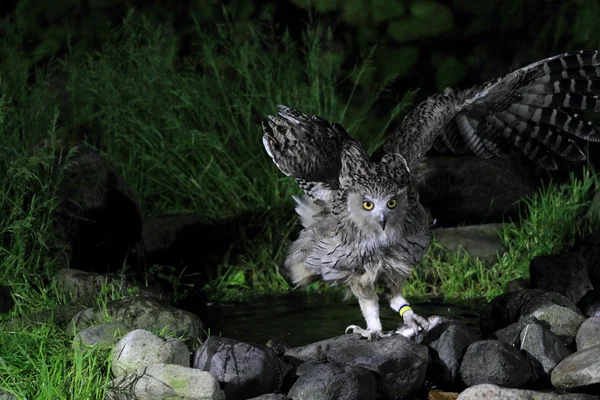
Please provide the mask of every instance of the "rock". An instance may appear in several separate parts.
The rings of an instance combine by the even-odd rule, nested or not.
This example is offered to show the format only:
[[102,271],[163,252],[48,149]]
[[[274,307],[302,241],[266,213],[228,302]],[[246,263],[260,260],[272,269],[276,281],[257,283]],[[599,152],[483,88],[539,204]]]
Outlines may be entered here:
[[536,322],[525,325],[520,334],[520,350],[526,357],[532,366],[532,379],[533,383],[544,383],[549,380],[549,376],[553,368],[561,361],[572,353],[565,346],[561,338],[550,331],[545,325]]
[[577,350],[580,351],[593,346],[600,345],[600,317],[593,317],[589,318],[582,323],[577,333],[576,338],[576,342]]
[[528,289],[531,287],[530,280],[525,278],[519,278],[521,279],[516,279],[509,281],[506,285],[504,289],[504,293],[514,292],[526,289]]
[[436,340],[432,341],[428,346],[436,352],[433,358],[433,363],[432,370],[430,374],[431,378],[438,386],[455,385],[459,383],[460,379],[459,369],[462,358],[468,346],[477,341],[478,337],[462,324],[458,323],[452,323],[445,328]]
[[577,306],[586,317],[600,317],[600,290],[589,290],[586,294],[577,304]]
[[321,363],[308,362],[298,368],[299,377],[289,391],[288,396],[294,400],[335,400],[339,399],[350,400],[375,400],[377,388],[375,379],[372,373],[363,368],[335,363]]
[[7,313],[13,309],[14,303],[11,296],[9,288],[4,286],[0,286],[0,314]]
[[558,389],[571,391],[585,388],[592,385],[596,385],[600,383],[600,344],[574,353],[560,362],[553,370],[551,376],[552,385]]
[[247,400],[288,400],[288,398],[286,395],[278,394],[266,394],[250,399]]
[[1,389],[0,390],[0,400],[18,400],[18,398],[14,395]]
[[65,168],[55,168],[54,171],[61,171],[62,175],[57,192],[57,205],[53,213],[52,227],[59,243],[69,247],[70,259],[68,265],[78,269],[99,272],[122,271],[124,259],[135,264],[144,255],[139,252],[134,257],[130,250],[141,247],[142,219],[138,203],[133,193],[114,167],[96,150],[85,145],[81,145],[76,148],[70,144],[59,141],[53,143],[48,139],[34,147],[34,151],[56,145],[59,153],[56,158]]
[[[152,216],[145,221],[142,234],[146,253],[146,260],[149,265],[158,264],[179,267],[191,266],[194,272],[199,286],[203,283],[216,278],[217,274],[216,268],[227,254],[234,254],[237,247],[242,246],[249,232],[253,238],[252,231],[256,225],[250,223],[255,216],[251,214],[243,215],[221,221],[211,219],[201,215],[193,214],[167,214],[163,215]],[[203,251],[198,251],[198,244],[202,244]]]
[[481,331],[484,336],[520,320],[528,321],[532,318],[547,322],[554,333],[558,335],[568,344],[572,343],[578,328],[585,318],[574,304],[564,296],[558,293],[550,292],[545,292],[539,289],[529,289],[521,291],[506,293],[495,298],[486,306],[481,315],[480,322]]
[[160,363],[152,365],[139,367],[133,373],[114,379],[109,385],[110,389],[107,391],[106,400],[126,400],[134,398],[140,400],[167,400],[171,399],[192,400],[225,400],[225,396],[218,383],[210,373],[178,365]]
[[165,339],[155,335],[148,331],[141,329],[137,329],[132,331],[122,338],[116,345],[113,352],[112,365],[111,369],[113,376],[118,377],[131,373],[140,367],[144,367],[160,363],[180,365],[184,367],[190,367],[190,352],[186,345],[179,341],[171,338]]
[[94,347],[98,346],[103,347],[113,347],[121,338],[132,330],[129,326],[121,322],[108,322],[78,331],[75,336],[74,343],[85,346]]
[[[518,321],[494,332],[491,337],[499,340],[512,346],[516,347],[520,347],[521,343],[521,332],[523,329],[530,321],[521,321]],[[532,319],[531,321],[538,321],[536,319]]]
[[581,394],[560,394],[544,392],[538,392],[530,390],[514,389],[501,387],[493,384],[481,384],[468,388],[459,395],[457,400],[498,400],[502,399],[511,400],[597,400],[596,396]]
[[209,372],[217,379],[229,400],[244,399],[274,392],[280,384],[285,374],[289,369],[279,360],[274,351],[267,347],[248,344],[233,339],[217,336],[210,336],[194,355],[193,367]]
[[452,157],[429,155],[415,169],[413,176],[418,187],[420,201],[426,208],[431,210],[432,217],[438,220],[441,226],[456,226],[462,224],[498,223],[519,219],[520,199],[537,194],[538,186],[527,171],[520,170],[519,165],[512,160],[495,158],[486,160],[473,156]]
[[593,233],[579,240],[574,246],[574,252],[581,254],[588,268],[588,272],[592,285],[596,290],[600,290],[600,229],[596,229]]
[[117,321],[122,322],[134,328],[158,331],[165,329],[175,336],[181,337],[190,347],[196,344],[203,332],[203,325],[198,316],[194,314],[163,304],[155,298],[138,296],[116,301],[108,302],[104,308],[87,308],[73,317],[73,326],[82,329],[104,322],[107,314],[113,322]]
[[583,257],[577,254],[570,254],[566,255],[550,255],[538,256],[533,259],[530,264],[530,277],[531,287],[562,294],[574,303],[579,302],[589,290],[593,289],[588,273],[587,266]]
[[390,397],[404,396],[423,385],[428,361],[428,352],[426,347],[418,344],[400,335],[381,339],[376,341],[361,340],[359,334],[347,334],[300,347],[288,349],[285,353],[284,359],[295,365],[308,361],[322,362],[326,361],[365,368],[376,373],[378,390]]
[[126,294],[129,292],[135,292],[142,296],[155,297],[159,298],[166,297],[158,288],[148,288],[141,285],[137,285],[127,279],[123,276],[117,277],[107,275],[109,274],[87,272],[74,269],[64,268],[57,272],[55,279],[58,287],[70,295],[71,298],[86,304],[93,304],[103,287],[107,287],[116,292]]
[[496,340],[484,340],[473,343],[469,346],[464,356],[460,369],[460,374],[464,382],[468,386],[472,386],[484,383],[491,383],[506,387],[519,387],[524,385],[530,378],[530,367],[524,356],[515,348],[503,342]]
[[440,250],[436,248],[436,251],[443,257],[448,252],[458,252],[460,247],[467,252],[471,257],[476,257],[486,262],[491,263],[497,262],[498,258],[498,254],[504,252],[499,233],[503,228],[503,224],[485,224],[481,225],[464,226],[445,228],[437,228],[430,230],[436,242],[444,248]]

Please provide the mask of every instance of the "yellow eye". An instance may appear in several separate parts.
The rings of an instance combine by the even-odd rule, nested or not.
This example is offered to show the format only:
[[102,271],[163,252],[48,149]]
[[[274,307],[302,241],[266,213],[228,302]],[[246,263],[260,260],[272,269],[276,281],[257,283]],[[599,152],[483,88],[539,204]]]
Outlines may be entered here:
[[368,201],[363,201],[362,204],[363,208],[368,211],[370,211],[374,208],[374,204],[372,202]]
[[390,210],[391,209],[395,208],[397,204],[397,200],[396,199],[392,199],[387,202],[387,206]]

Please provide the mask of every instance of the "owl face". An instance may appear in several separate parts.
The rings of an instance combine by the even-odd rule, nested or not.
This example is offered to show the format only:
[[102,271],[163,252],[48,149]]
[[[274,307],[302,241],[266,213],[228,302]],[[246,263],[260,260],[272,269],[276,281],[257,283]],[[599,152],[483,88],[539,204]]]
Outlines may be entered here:
[[350,216],[358,226],[375,234],[388,233],[396,227],[400,226],[403,220],[406,211],[407,199],[407,186],[401,187],[394,184],[387,185],[360,185],[351,189],[348,194],[347,201],[347,206]]

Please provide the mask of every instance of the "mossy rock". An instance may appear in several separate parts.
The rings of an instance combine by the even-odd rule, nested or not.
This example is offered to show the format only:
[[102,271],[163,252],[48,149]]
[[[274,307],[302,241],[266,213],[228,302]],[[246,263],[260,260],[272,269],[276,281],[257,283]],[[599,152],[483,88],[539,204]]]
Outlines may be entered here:
[[449,7],[436,1],[425,0],[415,1],[410,4],[410,15],[399,20],[388,23],[388,32],[396,41],[405,42],[427,37],[433,37],[451,31],[454,25],[454,18],[452,12]]

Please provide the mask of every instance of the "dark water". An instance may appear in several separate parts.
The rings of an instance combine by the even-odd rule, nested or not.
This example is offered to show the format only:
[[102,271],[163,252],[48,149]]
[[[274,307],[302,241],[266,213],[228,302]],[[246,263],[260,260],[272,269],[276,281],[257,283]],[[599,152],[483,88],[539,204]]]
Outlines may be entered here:
[[[260,344],[264,344],[270,339],[281,339],[292,347],[304,345],[343,334],[348,325],[354,324],[364,327],[365,323],[356,300],[344,302],[339,294],[316,294],[292,293],[280,297],[261,300],[251,304],[221,305],[212,305],[203,310],[201,316],[206,330],[210,329],[210,334],[233,338],[238,340]],[[471,328],[475,332],[479,332],[478,319],[480,311],[486,301],[482,299],[447,301],[437,298],[425,298],[423,299],[412,299],[411,305],[415,311],[422,316],[439,315],[456,318]],[[398,314],[390,308],[385,298],[381,298],[380,311],[384,331],[396,328],[402,321]]]

